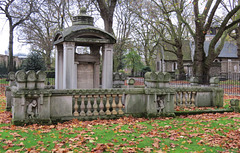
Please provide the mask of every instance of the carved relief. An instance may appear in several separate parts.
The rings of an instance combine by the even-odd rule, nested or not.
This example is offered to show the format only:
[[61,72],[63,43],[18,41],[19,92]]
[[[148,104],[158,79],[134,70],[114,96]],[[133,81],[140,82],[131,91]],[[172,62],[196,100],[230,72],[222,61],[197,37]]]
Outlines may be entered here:
[[164,96],[157,96],[157,102],[156,100],[157,106],[157,112],[159,113],[163,113],[164,107],[165,109],[164,102]]
[[33,119],[36,118],[37,114],[37,100],[33,99],[35,100],[33,100],[28,104],[27,109],[27,115],[29,119]]

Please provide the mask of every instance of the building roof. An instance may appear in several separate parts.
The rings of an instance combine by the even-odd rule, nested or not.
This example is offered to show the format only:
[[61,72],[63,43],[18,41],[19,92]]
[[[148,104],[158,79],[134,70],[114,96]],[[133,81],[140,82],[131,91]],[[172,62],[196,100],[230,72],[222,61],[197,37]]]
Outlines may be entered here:
[[[237,46],[232,42],[228,42],[226,41],[223,48],[218,57],[221,58],[238,58],[237,51]],[[191,56],[190,41],[186,40],[183,41],[183,46],[182,50],[183,54],[183,60],[185,61],[189,61],[191,60]],[[177,59],[176,55],[173,53],[169,52],[165,52],[164,55],[164,59],[167,61],[176,61]],[[208,50],[210,42],[211,41],[205,41],[204,44],[204,50],[206,54],[207,56],[208,54]],[[167,44],[164,44],[165,48],[169,50],[173,50],[172,46]]]
[[[238,58],[237,51],[237,46],[232,42],[227,42],[227,40],[224,44],[224,46],[220,53],[218,57],[221,58]],[[210,43],[210,41],[205,41],[204,46],[204,50],[206,54],[207,56],[208,54],[208,50]],[[218,47],[218,44],[217,45]]]

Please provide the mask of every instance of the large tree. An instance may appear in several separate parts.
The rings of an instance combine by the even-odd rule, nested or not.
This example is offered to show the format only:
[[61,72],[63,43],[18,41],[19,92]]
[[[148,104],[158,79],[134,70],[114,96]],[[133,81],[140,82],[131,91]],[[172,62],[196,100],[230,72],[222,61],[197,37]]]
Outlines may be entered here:
[[134,26],[132,26],[136,23],[136,19],[135,16],[131,10],[129,9],[132,7],[131,2],[133,0],[121,0],[123,1],[118,1],[114,14],[115,22],[115,33],[117,41],[115,45],[114,46],[114,71],[117,71],[122,69],[125,67],[124,62],[124,55],[128,49],[132,48],[131,35],[131,34],[133,31]]
[[0,2],[0,13],[5,14],[9,24],[9,43],[8,47],[9,55],[9,62],[8,67],[9,71],[13,71],[14,67],[13,58],[13,46],[14,34],[14,30],[21,24],[25,21],[29,19],[30,15],[33,13],[34,9],[34,5],[33,0],[3,0],[1,1]]
[[34,50],[40,52],[43,56],[44,57],[47,68],[49,71],[51,68],[51,56],[53,49],[53,38],[56,31],[64,28],[65,12],[64,8],[66,3],[61,0],[57,0],[59,1],[41,1],[43,2],[38,1],[38,10],[30,17],[28,21],[27,21],[21,25],[21,29],[19,31],[19,36],[20,40],[24,43],[30,44],[33,51]]
[[[189,17],[188,4],[186,0],[172,0],[168,1],[160,0],[138,0],[135,5],[137,6],[136,10],[132,10],[137,13],[139,17],[145,21],[147,25],[151,25],[151,26],[154,31],[155,35],[158,35],[159,39],[155,39],[158,45],[159,46],[152,46],[152,48],[150,43],[148,48],[156,49],[156,48],[160,49],[160,44],[163,47],[164,51],[170,52],[176,55],[178,64],[178,69],[180,73],[181,74],[185,74],[183,64],[182,41],[186,39],[187,37],[185,24],[182,22],[181,18],[187,19],[185,18]],[[147,59],[153,59],[152,54],[151,52],[145,55],[150,55]],[[164,46],[172,46],[172,49],[167,48]],[[150,51],[149,49],[144,51],[148,52]],[[143,3],[145,5],[140,5]]]
[[113,27],[113,20],[114,12],[117,2],[117,0],[97,0],[98,5],[97,6],[99,7],[97,7],[104,22],[104,27],[106,31],[112,34],[114,34]]
[[[194,63],[193,68],[193,72],[195,76],[199,77],[200,81],[200,83],[207,83],[209,78],[209,71],[214,59],[220,54],[221,50],[223,47],[225,39],[227,35],[227,32],[235,25],[240,22],[239,18],[232,20],[232,17],[239,11],[240,7],[240,5],[236,5],[232,10],[227,13],[225,17],[223,17],[222,21],[219,22],[219,26],[220,25],[216,34],[211,41],[208,50],[208,54],[206,55],[204,51],[204,48],[205,36],[210,29],[212,24],[213,20],[217,13],[217,11],[220,7],[220,4],[224,2],[221,0],[212,1],[214,0],[208,0],[203,3],[206,5],[201,5],[201,4],[198,0],[194,0],[193,3],[193,7],[195,26],[195,30],[189,25],[187,21],[182,18],[182,20],[187,26],[194,39],[195,45]],[[218,47],[217,43],[219,43]]]

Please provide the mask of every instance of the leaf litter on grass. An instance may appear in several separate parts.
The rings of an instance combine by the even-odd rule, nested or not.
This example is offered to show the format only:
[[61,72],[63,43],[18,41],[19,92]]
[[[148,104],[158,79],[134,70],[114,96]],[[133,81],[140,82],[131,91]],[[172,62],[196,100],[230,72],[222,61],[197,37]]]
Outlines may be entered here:
[[0,112],[0,152],[68,152],[238,152],[240,145],[239,141],[240,137],[240,113],[208,114],[182,116],[175,118],[166,118],[147,119],[141,118],[125,117],[115,120],[107,120],[79,121],[75,119],[64,123],[59,123],[55,125],[39,125],[35,124],[21,127],[12,125],[10,124],[11,118],[11,114],[6,112]]

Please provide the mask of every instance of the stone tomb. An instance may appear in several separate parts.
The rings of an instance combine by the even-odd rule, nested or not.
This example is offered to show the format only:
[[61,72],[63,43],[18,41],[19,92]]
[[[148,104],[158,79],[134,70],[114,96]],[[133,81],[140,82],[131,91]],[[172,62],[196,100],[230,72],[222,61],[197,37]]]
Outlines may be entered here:
[[[100,81],[102,84],[102,88],[112,88],[113,80],[112,76],[113,72],[113,44],[116,43],[116,39],[109,33],[93,26],[93,18],[87,15],[85,9],[81,9],[81,15],[73,17],[73,25],[67,28],[62,31],[57,32],[54,38],[54,43],[56,51],[55,74],[55,89],[83,89],[100,88]],[[89,53],[76,53],[80,46],[89,48]],[[101,79],[100,76],[100,59],[102,55],[102,66]]]

